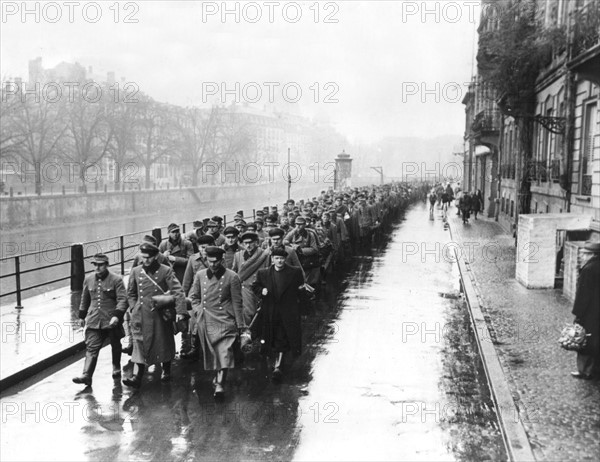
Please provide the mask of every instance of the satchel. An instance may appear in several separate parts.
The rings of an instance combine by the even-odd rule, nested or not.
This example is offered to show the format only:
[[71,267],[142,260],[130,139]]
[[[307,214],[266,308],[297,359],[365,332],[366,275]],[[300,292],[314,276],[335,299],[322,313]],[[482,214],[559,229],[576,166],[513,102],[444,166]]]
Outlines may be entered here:
[[563,349],[571,351],[583,351],[587,345],[588,338],[591,334],[586,333],[585,328],[576,322],[571,325],[567,325],[561,332],[558,342]]
[[170,294],[170,290],[165,292],[142,268],[141,272],[163,293],[158,295],[151,296],[152,304],[151,312],[158,309],[162,319],[166,322],[174,322],[176,318],[176,299],[174,295]]

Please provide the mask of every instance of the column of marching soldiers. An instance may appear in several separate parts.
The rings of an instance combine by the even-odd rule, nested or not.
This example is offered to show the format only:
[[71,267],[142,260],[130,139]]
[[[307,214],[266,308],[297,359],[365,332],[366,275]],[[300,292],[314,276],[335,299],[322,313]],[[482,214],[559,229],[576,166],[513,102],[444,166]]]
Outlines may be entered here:
[[202,360],[203,369],[215,371],[213,383],[215,399],[223,399],[227,370],[244,362],[244,355],[258,349],[270,362],[273,382],[281,382],[285,370],[302,349],[301,320],[308,306],[321,297],[328,276],[350,258],[368,249],[375,240],[380,239],[385,229],[411,201],[425,197],[428,186],[412,187],[405,183],[324,192],[308,201],[289,199],[279,211],[277,205],[256,211],[251,224],[245,221],[243,211],[238,212],[232,225],[227,226],[219,216],[193,222],[193,230],[182,237],[178,224],[168,225],[168,238],[159,243],[151,234],[144,237],[134,260],[126,289],[121,276],[109,271],[109,258],[103,254],[96,254],[91,262],[96,269],[85,280],[79,312],[81,323],[85,328],[86,356],[82,375],[74,378],[72,382],[91,386],[100,348],[108,338],[112,349],[113,378],[121,379],[121,352],[130,353],[133,366],[132,375],[123,379],[123,385],[135,388],[141,387],[146,367],[161,364],[161,381],[171,381],[171,364],[176,355],[175,334],[182,333],[180,359],[193,361]]

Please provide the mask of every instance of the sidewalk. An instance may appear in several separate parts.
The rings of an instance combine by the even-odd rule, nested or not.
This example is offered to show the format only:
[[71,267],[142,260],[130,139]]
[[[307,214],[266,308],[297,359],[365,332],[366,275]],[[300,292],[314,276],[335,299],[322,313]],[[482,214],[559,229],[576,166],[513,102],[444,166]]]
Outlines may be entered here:
[[[66,287],[23,300],[23,309],[19,310],[9,306],[3,306],[0,312],[0,321],[2,337],[0,354],[2,359],[0,366],[0,389],[4,390],[85,349],[83,330],[78,315],[81,293],[73,293]],[[123,279],[127,286],[128,275]]]
[[562,350],[556,342],[564,325],[573,321],[570,303],[559,290],[527,290],[515,280],[515,258],[516,250],[513,237],[505,233],[498,223],[485,218],[476,220],[471,217],[470,224],[463,224],[461,218],[455,215],[456,209],[449,210],[449,223],[453,240],[458,246],[476,293],[476,298],[482,310],[505,375],[536,460],[596,460],[600,451],[600,382],[575,380],[568,373],[576,369],[575,353]]

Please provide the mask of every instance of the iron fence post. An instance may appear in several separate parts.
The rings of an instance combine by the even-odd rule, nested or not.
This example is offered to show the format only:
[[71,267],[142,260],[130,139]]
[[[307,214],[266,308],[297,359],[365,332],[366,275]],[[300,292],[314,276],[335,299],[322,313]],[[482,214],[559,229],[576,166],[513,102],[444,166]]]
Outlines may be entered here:
[[21,289],[20,270],[20,257],[16,255],[15,260],[15,272],[16,290],[17,304],[15,308],[18,309],[22,309]]

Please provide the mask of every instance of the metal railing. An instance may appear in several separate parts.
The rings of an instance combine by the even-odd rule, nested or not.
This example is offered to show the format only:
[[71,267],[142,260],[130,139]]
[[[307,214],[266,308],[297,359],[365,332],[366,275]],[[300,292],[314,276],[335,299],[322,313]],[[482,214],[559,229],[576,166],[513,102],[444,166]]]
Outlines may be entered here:
[[[121,275],[126,275],[126,264],[134,260],[143,235],[152,234],[159,242],[163,240],[162,235],[167,236],[167,226],[144,231],[125,234],[113,237],[59,247],[52,247],[47,249],[0,258],[2,290],[0,294],[0,299],[11,296],[16,296],[16,308],[23,309],[22,298],[25,292],[65,281],[70,281],[72,291],[82,290],[85,275],[91,273],[93,269],[85,270],[85,261],[90,259],[97,253],[103,253],[110,257],[110,267],[118,267]],[[223,216],[223,224],[227,225],[233,222],[234,212]],[[192,229],[193,221],[181,225],[182,236],[186,235],[186,229]],[[256,219],[256,209],[253,209],[251,214],[243,216],[245,220]],[[35,277],[31,277],[29,283],[25,282],[23,276],[29,275],[33,276],[36,272]],[[6,285],[5,281],[12,281],[12,287],[5,291]],[[28,262],[33,262],[34,266],[23,268]],[[58,267],[62,268],[58,272],[62,276],[56,277]],[[39,262],[51,262],[40,266]],[[68,257],[63,258],[63,253],[68,253]],[[69,271],[63,268],[69,264]],[[9,271],[12,263],[13,270]]]

